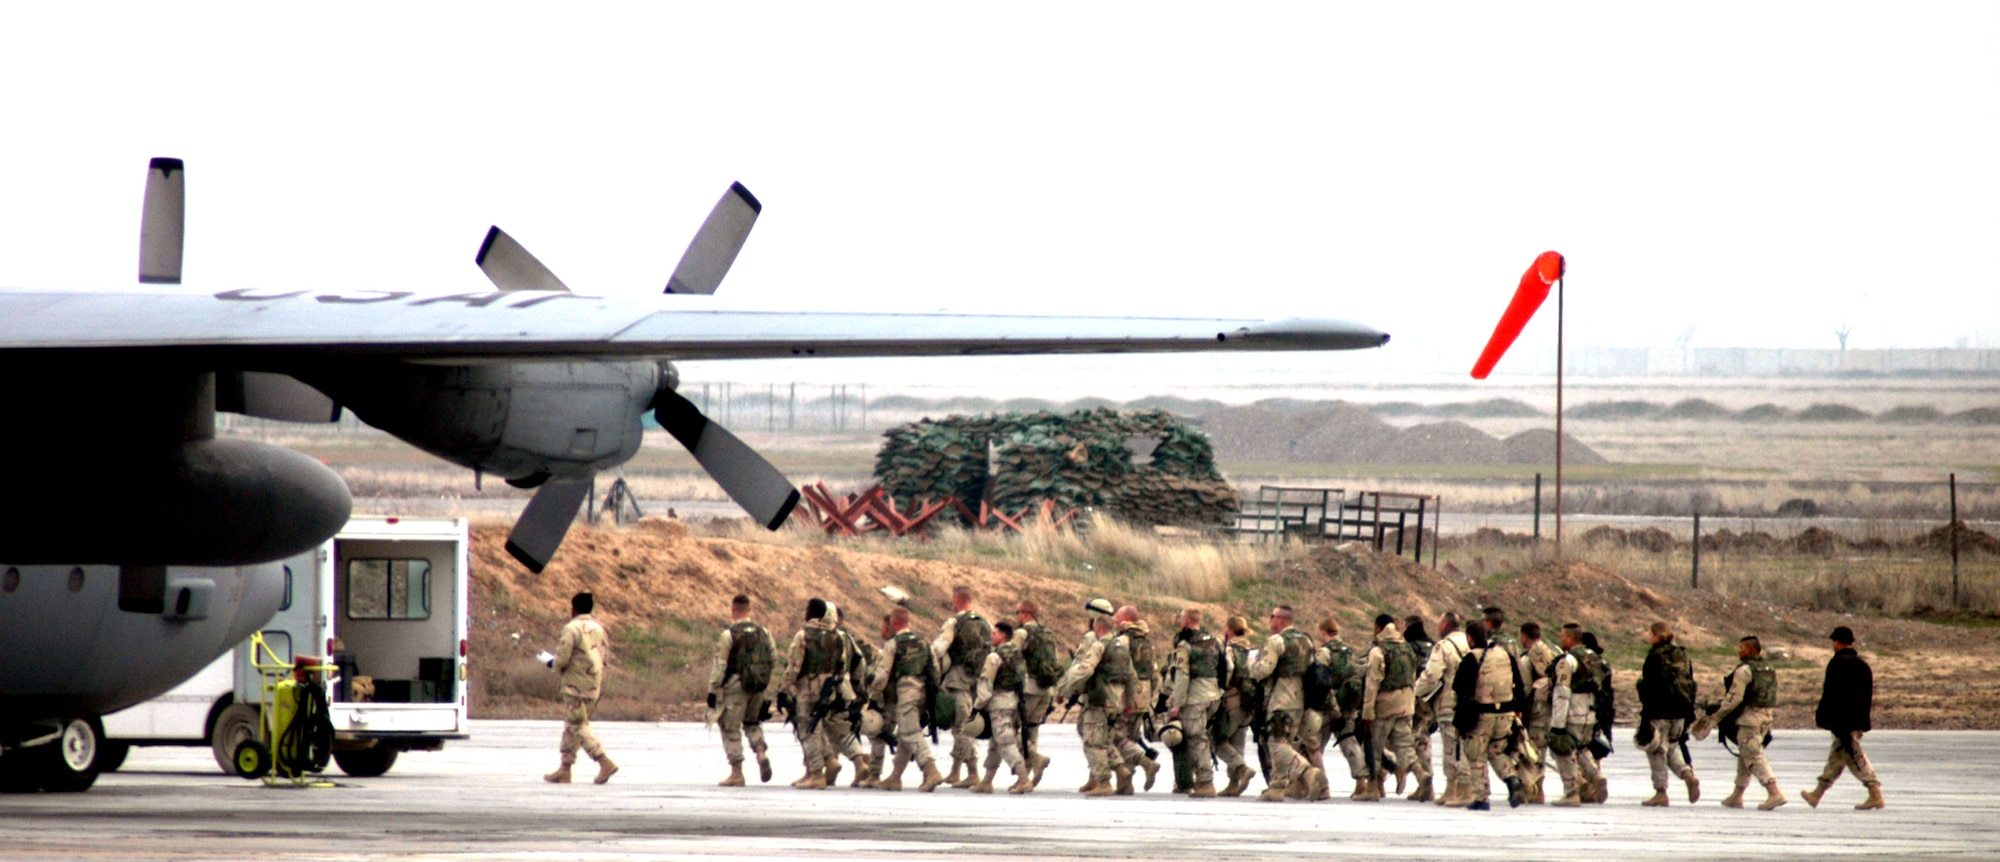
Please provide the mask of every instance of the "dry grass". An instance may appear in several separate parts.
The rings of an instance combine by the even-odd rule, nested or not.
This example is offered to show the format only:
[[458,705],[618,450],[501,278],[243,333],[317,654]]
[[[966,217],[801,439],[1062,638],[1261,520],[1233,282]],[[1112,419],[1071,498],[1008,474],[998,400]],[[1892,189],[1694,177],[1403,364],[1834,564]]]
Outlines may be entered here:
[[935,529],[925,538],[890,539],[871,535],[858,538],[835,538],[796,520],[774,533],[739,520],[712,521],[701,528],[706,535],[791,547],[834,545],[860,550],[1020,571],[1076,580],[1139,595],[1209,601],[1222,597],[1235,583],[1255,577],[1260,566],[1272,559],[1301,552],[1299,548],[1257,544],[1219,544],[1198,536],[1170,535],[1093,513],[1078,529],[1056,529],[1034,520],[1023,533],[969,530],[948,524]]
[[[1699,588],[1725,598],[1745,599],[1778,607],[1838,613],[1922,616],[1951,610],[1952,577],[1949,556],[1936,551],[1894,546],[1878,550],[1845,550],[1824,554],[1787,550],[1768,552],[1703,549]],[[1694,580],[1692,553],[1685,545],[1663,552],[1591,545],[1576,541],[1565,544],[1565,556],[1587,561],[1643,585],[1678,589],[1690,587]],[[1440,554],[1440,560],[1475,578],[1504,578],[1553,554],[1548,542],[1538,549],[1454,539]],[[1976,614],[2000,614],[2000,555],[1961,553],[1959,609]],[[1849,539],[1900,538],[1885,529]]]

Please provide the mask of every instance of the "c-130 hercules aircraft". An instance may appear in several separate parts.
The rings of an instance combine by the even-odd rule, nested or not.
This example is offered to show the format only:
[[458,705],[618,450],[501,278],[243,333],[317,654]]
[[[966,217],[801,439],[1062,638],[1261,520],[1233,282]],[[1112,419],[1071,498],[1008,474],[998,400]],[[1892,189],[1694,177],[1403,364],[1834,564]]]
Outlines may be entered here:
[[8,454],[0,513],[0,789],[85,790],[96,778],[101,716],[165,692],[256,631],[277,612],[284,587],[278,560],[317,547],[345,525],[352,502],[343,480],[326,466],[286,447],[214,436],[216,411],[297,422],[334,422],[342,410],[442,459],[537,491],[510,533],[507,550],[537,573],[555,553],[598,474],[635,455],[648,410],[752,518],[776,530],[797,502],[799,493],[776,468],[681,395],[673,360],[1207,351],[1316,351],[1380,347],[1389,336],[1358,324],[1334,320],[755,311],[722,306],[713,295],[749,234],[762,205],[739,183],[721,197],[668,280],[664,299],[576,294],[518,243],[494,227],[475,257],[495,291],[443,294],[374,284],[329,292],[263,287],[206,292],[180,288],[185,172],[180,159],[151,161],[144,199],[138,287],[61,291],[0,287],[0,451]]

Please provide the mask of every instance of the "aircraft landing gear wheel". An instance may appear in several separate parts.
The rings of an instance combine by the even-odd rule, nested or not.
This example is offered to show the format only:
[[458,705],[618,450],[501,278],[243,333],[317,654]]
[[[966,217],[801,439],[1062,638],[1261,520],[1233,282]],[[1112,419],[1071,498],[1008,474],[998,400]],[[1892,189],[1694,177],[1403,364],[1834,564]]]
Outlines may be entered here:
[[260,717],[257,709],[247,704],[233,704],[223,710],[217,718],[211,734],[212,753],[219,769],[228,774],[236,774],[235,758],[238,747],[245,741],[256,738]]
[[60,737],[53,743],[28,750],[32,765],[39,773],[40,788],[48,792],[82,792],[93,785],[98,776],[98,760],[103,745],[101,728],[95,718],[73,718],[64,722]]
[[377,747],[367,749],[333,752],[332,758],[345,774],[355,777],[376,777],[385,774],[396,762],[399,752],[394,748]]
[[128,756],[131,748],[130,744],[121,742],[103,741],[100,747],[97,767],[100,774],[114,772],[121,768]]
[[233,760],[233,771],[239,777],[253,780],[261,778],[270,772],[272,761],[270,751],[261,741],[254,739],[246,739],[237,748]]

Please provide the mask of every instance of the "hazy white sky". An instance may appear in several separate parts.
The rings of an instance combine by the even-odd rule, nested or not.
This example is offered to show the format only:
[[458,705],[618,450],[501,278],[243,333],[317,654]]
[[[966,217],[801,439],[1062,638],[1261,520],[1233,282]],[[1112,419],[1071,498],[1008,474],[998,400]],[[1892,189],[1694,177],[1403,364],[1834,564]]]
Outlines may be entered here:
[[[1570,331],[1576,343],[1667,346],[1692,326],[1694,345],[1828,347],[1844,319],[1856,347],[2000,344],[2000,3],[1676,4],[735,4],[5,5],[0,18],[0,285],[131,284],[145,159],[165,154],[189,161],[188,284],[198,286],[378,284],[441,290],[485,289],[471,259],[487,224],[499,222],[579,290],[656,292],[717,195],[740,179],[767,204],[724,293],[782,306],[1271,313],[1351,317],[1395,334],[1397,345],[1476,352],[1522,271],[1545,248],[1570,257]],[[1540,320],[1516,350],[1543,350],[1550,326]]]

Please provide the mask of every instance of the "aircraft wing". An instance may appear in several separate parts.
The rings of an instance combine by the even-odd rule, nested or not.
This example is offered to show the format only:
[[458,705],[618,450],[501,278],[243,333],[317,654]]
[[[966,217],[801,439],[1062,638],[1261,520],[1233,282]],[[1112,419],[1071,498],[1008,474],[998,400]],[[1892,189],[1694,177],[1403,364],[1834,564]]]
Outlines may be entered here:
[[750,310],[720,306],[706,296],[597,297],[549,290],[444,294],[374,288],[332,291],[248,289],[207,292],[139,287],[100,291],[0,290],[0,355],[32,351],[122,351],[226,355],[250,368],[259,356],[296,360],[305,355],[354,355],[440,360],[644,357],[684,359],[911,356],[1236,350],[1338,350],[1381,346],[1389,336],[1357,323],[1323,318],[1256,319],[1248,317],[1106,316]]

